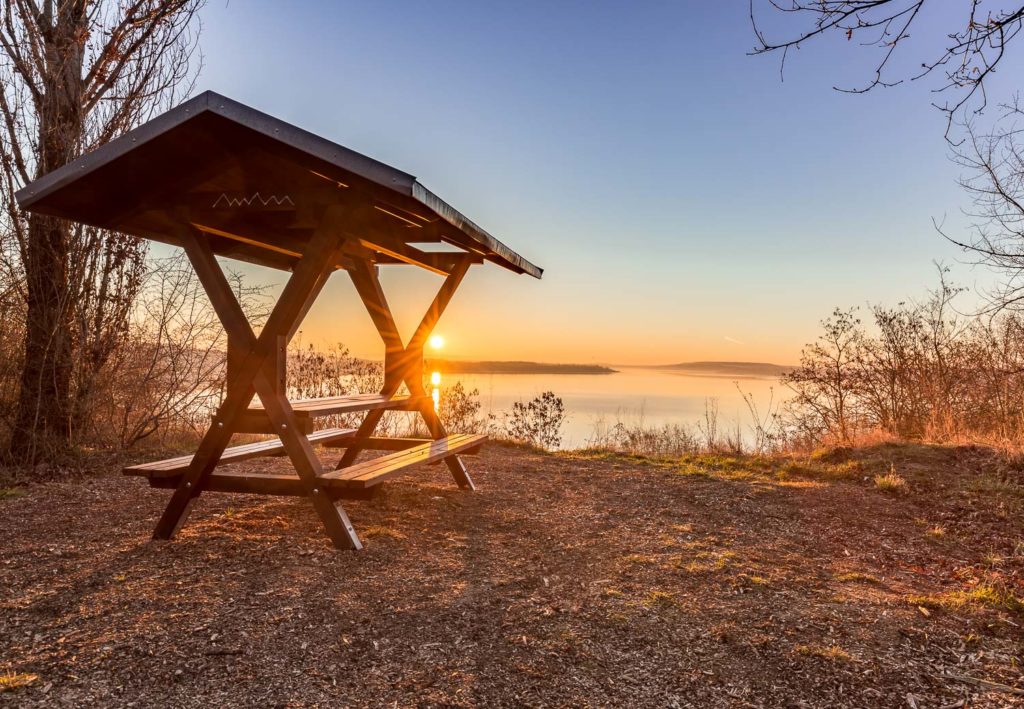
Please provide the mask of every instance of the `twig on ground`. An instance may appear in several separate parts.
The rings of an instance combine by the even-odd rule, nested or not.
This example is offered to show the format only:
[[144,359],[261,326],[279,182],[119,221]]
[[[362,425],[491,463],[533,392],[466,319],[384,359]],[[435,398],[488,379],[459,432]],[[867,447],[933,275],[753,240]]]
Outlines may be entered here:
[[963,675],[948,674],[939,676],[939,678],[950,679],[964,683],[977,685],[984,688],[1020,696],[1024,696],[1024,689],[1022,689],[991,681]]

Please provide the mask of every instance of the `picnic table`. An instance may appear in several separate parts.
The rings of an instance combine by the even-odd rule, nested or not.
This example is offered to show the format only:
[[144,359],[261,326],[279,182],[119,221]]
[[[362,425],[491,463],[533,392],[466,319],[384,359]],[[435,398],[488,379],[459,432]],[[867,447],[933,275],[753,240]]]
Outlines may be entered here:
[[[424,386],[424,345],[471,266],[489,262],[519,274],[541,278],[541,271],[424,187],[413,176],[213,92],[205,92],[28,185],[15,195],[22,208],[183,248],[227,334],[226,393],[194,455],[130,466],[123,472],[147,478],[152,487],[174,489],[153,537],[168,540],[181,528],[202,491],[307,496],[336,548],[361,549],[361,542],[341,502],[370,496],[380,483],[422,463],[444,462],[460,489],[475,489],[461,454],[476,453],[487,436],[447,433]],[[301,400],[287,399],[287,347],[333,272],[347,272],[384,345],[383,386],[379,392]],[[380,266],[417,266],[444,278],[436,295],[407,342],[400,334],[379,277]],[[218,256],[291,272],[272,311],[257,335],[229,284]],[[418,412],[431,436],[425,439],[377,437],[374,433],[384,413],[393,410]],[[287,455],[296,474],[262,474],[222,466],[258,457]],[[316,419],[348,412],[366,412],[358,428],[315,428]],[[313,446],[345,449],[336,467],[326,468]],[[232,435],[273,433],[274,439],[230,446]],[[365,450],[384,453],[359,460]]]

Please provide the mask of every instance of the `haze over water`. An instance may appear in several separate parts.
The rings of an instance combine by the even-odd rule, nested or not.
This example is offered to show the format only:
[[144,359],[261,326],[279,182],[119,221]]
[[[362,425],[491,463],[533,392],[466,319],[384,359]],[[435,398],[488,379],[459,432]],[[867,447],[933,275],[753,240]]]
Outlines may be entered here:
[[706,402],[713,399],[718,401],[720,433],[735,431],[738,422],[746,439],[752,421],[739,390],[752,395],[763,417],[771,400],[778,402],[786,398],[789,393],[775,377],[740,378],[733,375],[708,376],[658,369],[635,367],[618,367],[618,373],[596,375],[570,374],[444,374],[444,383],[461,381],[468,390],[479,389],[482,413],[500,415],[511,410],[514,401],[527,401],[545,391],[551,391],[563,399],[567,415],[563,430],[562,449],[586,447],[601,427],[609,428],[619,421],[629,425],[642,423],[646,426],[677,424],[694,427],[704,418]]

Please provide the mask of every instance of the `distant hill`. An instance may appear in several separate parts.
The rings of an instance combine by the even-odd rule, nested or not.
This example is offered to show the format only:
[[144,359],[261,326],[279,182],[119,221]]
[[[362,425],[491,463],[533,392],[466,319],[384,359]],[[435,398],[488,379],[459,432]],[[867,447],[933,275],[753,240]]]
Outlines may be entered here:
[[519,361],[466,361],[433,359],[426,362],[428,370],[459,374],[612,374],[618,371],[608,367],[597,365],[575,364],[556,364]]
[[795,367],[767,363],[747,362],[709,361],[697,361],[656,366],[653,368],[698,374],[720,376],[776,377],[792,371]]

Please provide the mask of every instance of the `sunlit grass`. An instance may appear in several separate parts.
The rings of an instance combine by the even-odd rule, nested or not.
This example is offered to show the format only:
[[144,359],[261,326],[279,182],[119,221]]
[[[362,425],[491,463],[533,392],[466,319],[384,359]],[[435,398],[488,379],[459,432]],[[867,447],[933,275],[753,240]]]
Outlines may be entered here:
[[359,531],[364,538],[388,538],[396,540],[403,540],[407,538],[405,534],[392,528],[378,525],[379,526],[368,526]]
[[730,560],[735,557],[735,553],[730,551],[716,552],[703,551],[696,554],[695,559],[687,563],[683,564],[681,559],[679,564],[683,569],[689,573],[703,573],[723,570],[730,564]]
[[642,603],[645,608],[668,608],[676,605],[675,595],[669,592],[658,590],[653,590],[647,594]]
[[862,582],[872,584],[880,584],[881,582],[878,578],[870,574],[859,572],[846,572],[844,573],[836,574],[834,578],[838,581],[843,582]]
[[1000,585],[990,584],[980,584],[974,588],[966,591],[960,590],[939,594],[907,596],[907,602],[915,606],[931,609],[940,609],[950,611],[986,608],[1004,610],[1019,614],[1024,613],[1024,602],[1004,587]]
[[38,675],[26,673],[17,673],[9,672],[0,675],[0,692],[9,691],[28,686],[34,683],[38,680]]
[[909,491],[909,487],[905,479],[897,474],[893,465],[889,473],[882,475],[875,475],[873,481],[876,489],[891,494],[898,495],[903,494]]
[[798,645],[794,650],[797,654],[810,657],[816,657],[834,662],[852,662],[853,658],[850,654],[841,648],[835,645],[827,647],[812,645]]

